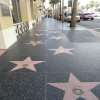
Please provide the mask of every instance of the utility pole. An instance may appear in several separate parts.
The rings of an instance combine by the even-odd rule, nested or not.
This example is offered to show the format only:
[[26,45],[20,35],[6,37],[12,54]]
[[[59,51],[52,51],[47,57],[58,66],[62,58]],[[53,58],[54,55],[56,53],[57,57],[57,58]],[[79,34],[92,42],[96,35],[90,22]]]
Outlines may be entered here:
[[78,0],[74,0],[73,2],[72,9],[72,14],[71,12],[72,16],[71,14],[71,20],[70,27],[75,27],[76,25],[76,20],[77,8]]

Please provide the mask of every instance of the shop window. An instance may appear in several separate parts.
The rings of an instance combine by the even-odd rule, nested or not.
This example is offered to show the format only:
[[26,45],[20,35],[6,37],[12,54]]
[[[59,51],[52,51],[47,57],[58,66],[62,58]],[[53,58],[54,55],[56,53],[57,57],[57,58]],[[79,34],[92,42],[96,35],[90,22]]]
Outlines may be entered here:
[[3,4],[0,4],[1,15],[4,16],[10,16],[10,11],[9,7]]
[[20,23],[22,21],[21,18],[20,5],[19,0],[12,0],[13,10],[12,11],[13,23]]

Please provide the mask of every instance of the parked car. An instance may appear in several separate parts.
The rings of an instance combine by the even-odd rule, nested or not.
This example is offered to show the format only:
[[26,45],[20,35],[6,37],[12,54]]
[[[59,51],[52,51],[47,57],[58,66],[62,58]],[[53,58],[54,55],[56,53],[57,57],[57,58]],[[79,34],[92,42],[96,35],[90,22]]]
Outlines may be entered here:
[[[64,21],[71,22],[71,13],[68,13],[68,15],[65,11],[64,16]],[[80,17],[78,13],[76,16],[76,21],[79,22],[80,22]]]
[[82,13],[81,15],[80,13],[80,18],[83,20],[94,20],[94,16],[93,13]]
[[100,17],[100,12],[95,12],[94,15],[94,17]]

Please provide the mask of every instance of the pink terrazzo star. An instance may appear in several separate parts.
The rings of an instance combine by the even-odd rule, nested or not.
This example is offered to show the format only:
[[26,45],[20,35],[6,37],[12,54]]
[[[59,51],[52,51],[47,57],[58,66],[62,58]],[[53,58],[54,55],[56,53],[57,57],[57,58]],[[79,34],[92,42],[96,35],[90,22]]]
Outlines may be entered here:
[[6,50],[7,49],[0,49],[0,56],[4,54]]
[[9,61],[12,63],[17,64],[15,65],[17,66],[10,71],[14,71],[19,70],[24,68],[32,71],[37,72],[36,67],[35,69],[35,65],[39,64],[43,62],[46,62],[44,61],[32,61],[30,57],[28,57],[23,61]]
[[54,55],[63,54],[65,53],[68,54],[72,55],[73,53],[72,52],[73,48],[70,49],[64,48],[61,46],[59,48],[55,49],[49,49],[50,51],[54,51]]
[[24,43],[27,44],[34,46],[41,45],[44,43],[42,41],[38,41],[34,42],[35,41],[31,41],[28,43]]
[[79,98],[80,97],[81,97],[87,100],[99,100],[92,92],[91,90],[96,87],[96,86],[100,84],[100,82],[80,82],[80,80],[78,80],[71,72],[68,83],[49,83],[49,85],[50,85],[57,88],[62,90],[66,92],[65,93],[63,99],[64,100],[75,100]]

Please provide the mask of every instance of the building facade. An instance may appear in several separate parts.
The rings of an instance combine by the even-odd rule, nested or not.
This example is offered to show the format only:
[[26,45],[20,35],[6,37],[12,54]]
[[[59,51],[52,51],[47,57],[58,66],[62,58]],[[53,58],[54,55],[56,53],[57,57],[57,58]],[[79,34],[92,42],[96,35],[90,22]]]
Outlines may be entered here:
[[44,1],[40,0],[0,0],[0,49],[6,49],[10,47],[10,46],[16,42],[18,37],[16,36],[23,33],[21,28],[24,28],[27,22],[27,25],[30,31],[30,29],[32,29],[37,22],[41,21],[42,18],[44,14]]

